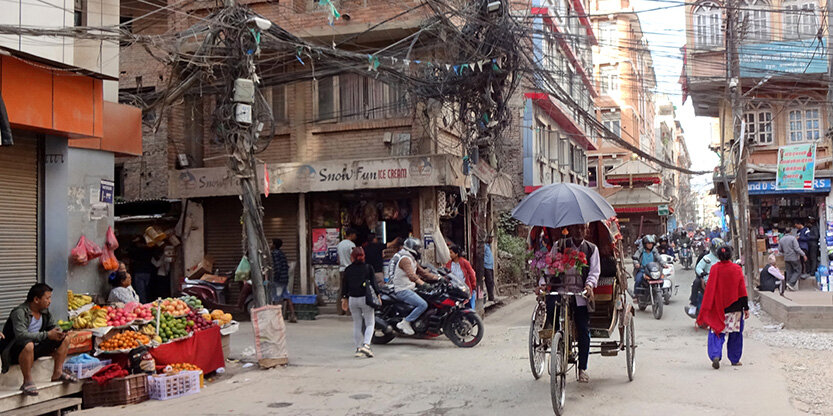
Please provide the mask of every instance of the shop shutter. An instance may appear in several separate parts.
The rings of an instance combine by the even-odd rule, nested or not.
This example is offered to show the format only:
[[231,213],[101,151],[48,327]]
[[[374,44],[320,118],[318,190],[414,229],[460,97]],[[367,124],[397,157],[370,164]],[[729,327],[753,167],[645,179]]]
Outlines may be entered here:
[[[206,199],[204,203],[205,233],[205,254],[214,257],[214,267],[222,274],[232,275],[244,253],[242,242],[242,225],[240,221],[242,213],[241,203],[237,197],[219,197]],[[279,238],[283,240],[283,249],[289,261],[298,261],[298,243],[297,196],[276,194],[264,199],[264,226],[267,239]],[[299,265],[296,269],[296,287],[299,274],[298,269]]]
[[38,218],[39,196],[38,176],[39,168],[37,139],[16,133],[14,145],[0,148],[0,322],[4,322],[12,308],[23,302],[31,285],[38,281]]

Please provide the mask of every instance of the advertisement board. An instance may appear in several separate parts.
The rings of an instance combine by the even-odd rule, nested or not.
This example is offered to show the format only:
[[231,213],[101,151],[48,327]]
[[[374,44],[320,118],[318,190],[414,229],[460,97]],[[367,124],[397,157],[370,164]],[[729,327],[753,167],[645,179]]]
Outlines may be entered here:
[[826,40],[819,41],[816,37],[802,40],[780,41],[755,44],[741,44],[739,48],[740,67],[741,77],[756,77],[775,76],[793,74],[827,74]]
[[812,190],[814,187],[816,148],[816,144],[800,144],[779,147],[776,178],[776,190]]

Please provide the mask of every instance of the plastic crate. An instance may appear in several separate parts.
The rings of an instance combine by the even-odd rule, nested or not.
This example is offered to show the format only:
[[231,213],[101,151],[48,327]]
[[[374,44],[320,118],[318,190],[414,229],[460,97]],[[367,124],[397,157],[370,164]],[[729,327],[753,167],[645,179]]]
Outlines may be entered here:
[[151,399],[158,400],[167,400],[185,396],[200,392],[200,385],[201,371],[182,371],[178,373],[170,375],[156,375],[147,377],[149,395]]
[[96,382],[90,381],[85,382],[82,389],[83,393],[83,408],[89,408],[103,406],[116,406],[139,403],[148,400],[148,389],[147,376],[144,374],[137,374],[124,377],[112,379],[102,386]]
[[68,372],[79,379],[85,379],[89,378],[93,375],[100,369],[110,364],[112,360],[106,359],[97,362],[79,363],[75,364],[71,363],[65,363],[63,367],[64,371]]
[[317,295],[291,295],[291,299],[294,304],[310,304],[315,305],[317,302]]
[[298,320],[316,320],[316,318],[318,314],[318,312],[300,312],[296,311],[296,315]]

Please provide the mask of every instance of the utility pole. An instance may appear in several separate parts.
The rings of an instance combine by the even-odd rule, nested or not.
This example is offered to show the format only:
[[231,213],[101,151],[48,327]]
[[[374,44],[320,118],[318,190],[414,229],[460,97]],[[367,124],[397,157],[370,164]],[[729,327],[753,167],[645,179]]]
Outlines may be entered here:
[[[742,88],[738,47],[740,40],[738,33],[739,12],[738,0],[730,0],[727,4],[727,32],[726,36],[727,48],[727,62],[729,70],[728,87],[732,109],[731,116],[733,138],[740,144],[740,153],[738,161],[734,188],[737,192],[739,213],[735,213],[729,198],[730,216],[736,217],[740,234],[734,237],[736,242],[735,249],[743,260],[747,286],[747,290],[751,293],[753,279],[756,263],[754,254],[752,250],[754,246],[749,228],[747,163],[749,148],[741,128],[743,117]],[[725,166],[727,162],[724,156],[721,165],[725,182]],[[723,146],[721,150],[726,155],[726,150]],[[731,192],[727,187],[727,192]],[[733,217],[731,222],[735,222]]]
[[[826,3],[827,41],[827,54],[828,58],[827,81],[827,102],[828,106],[827,113],[827,121],[828,127],[826,140],[833,143],[833,34],[831,30],[833,27],[833,21],[830,20],[833,16],[833,0],[827,0]],[[827,253],[826,234],[827,225],[821,222],[821,216],[819,216],[819,223],[818,225],[820,237],[819,247],[822,254]],[[821,255],[821,263],[826,266],[829,266],[829,257],[826,255]]]

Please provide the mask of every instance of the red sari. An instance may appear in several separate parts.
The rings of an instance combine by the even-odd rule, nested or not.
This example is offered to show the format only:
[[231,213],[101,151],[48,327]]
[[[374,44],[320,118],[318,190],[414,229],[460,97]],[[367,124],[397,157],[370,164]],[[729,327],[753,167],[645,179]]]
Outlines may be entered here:
[[721,261],[711,267],[699,314],[697,318],[697,325],[707,325],[714,333],[719,335],[725,328],[725,309],[740,299],[748,296],[744,277],[740,266],[730,261]]

